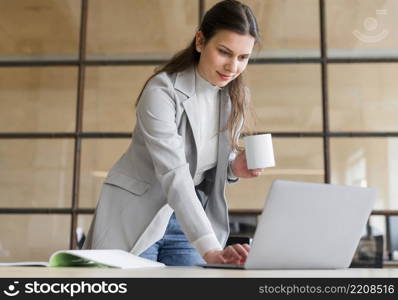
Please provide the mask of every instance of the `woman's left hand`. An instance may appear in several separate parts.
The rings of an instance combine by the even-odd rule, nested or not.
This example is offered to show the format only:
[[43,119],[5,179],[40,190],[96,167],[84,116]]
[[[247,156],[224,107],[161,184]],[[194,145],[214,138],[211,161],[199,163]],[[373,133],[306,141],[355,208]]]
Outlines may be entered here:
[[238,177],[245,178],[250,178],[260,176],[264,170],[265,169],[248,169],[247,167],[247,163],[244,149],[243,151],[238,154],[235,159],[232,163],[231,166],[233,174]]

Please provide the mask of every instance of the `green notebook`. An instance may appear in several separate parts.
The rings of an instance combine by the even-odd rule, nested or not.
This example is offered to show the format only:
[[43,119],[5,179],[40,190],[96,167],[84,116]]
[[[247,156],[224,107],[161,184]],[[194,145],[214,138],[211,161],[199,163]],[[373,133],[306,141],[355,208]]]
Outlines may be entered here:
[[66,266],[71,267],[110,267],[108,265],[91,260],[80,256],[75,254],[64,252],[60,252],[53,255],[52,255],[48,264],[48,266],[53,267],[62,267]]
[[0,266],[33,266],[56,267],[87,267],[110,268],[120,268],[124,269],[156,267],[164,267],[164,264],[140,257],[129,252],[117,249],[101,249],[97,250],[61,250],[52,254],[48,262],[39,262],[29,261],[0,263]]

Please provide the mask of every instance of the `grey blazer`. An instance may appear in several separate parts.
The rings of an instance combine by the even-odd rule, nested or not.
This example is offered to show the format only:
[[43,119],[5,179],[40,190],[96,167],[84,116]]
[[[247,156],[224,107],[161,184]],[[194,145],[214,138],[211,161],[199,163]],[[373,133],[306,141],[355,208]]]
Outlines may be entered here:
[[[192,66],[185,71],[169,75],[163,72],[152,78],[145,87],[136,110],[137,122],[132,135],[132,142],[127,150],[110,170],[102,188],[101,194],[90,229],[83,248],[87,249],[114,248],[123,249],[138,255],[163,237],[169,219],[174,211],[183,231],[190,242],[194,245],[201,255],[212,249],[223,249],[229,233],[228,211],[224,191],[226,182],[229,157],[231,152],[226,129],[219,134],[217,166],[206,173],[204,199],[199,200],[194,187],[193,179],[197,165],[197,148],[198,124],[194,121],[195,101],[195,70]],[[230,114],[231,104],[227,89],[223,88],[221,92],[220,115],[220,130],[225,128]],[[201,201],[206,201],[207,205],[203,208]]]

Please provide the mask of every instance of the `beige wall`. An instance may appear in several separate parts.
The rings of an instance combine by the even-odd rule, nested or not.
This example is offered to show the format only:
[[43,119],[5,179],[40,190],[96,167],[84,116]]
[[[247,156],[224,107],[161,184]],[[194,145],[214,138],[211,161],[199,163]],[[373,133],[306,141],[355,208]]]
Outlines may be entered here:
[[168,56],[186,46],[193,39],[193,33],[198,25],[198,1],[194,0],[170,0],[166,1],[152,0],[139,1],[121,0],[110,1],[104,0],[90,1],[90,11],[88,21],[88,36],[87,51],[90,56],[115,55],[145,57],[151,55]]
[[0,1],[0,35],[2,41],[8,41],[0,43],[0,56],[4,59],[8,59],[14,57],[25,57],[46,58],[50,57],[77,58],[78,51],[80,20],[80,0],[57,1],[51,0],[24,0],[22,1]]
[[47,261],[52,253],[60,249],[69,249],[70,216],[66,215],[45,215],[39,214],[35,215],[13,214],[1,215],[0,238],[0,262],[19,261]]
[[329,91],[330,127],[332,131],[398,131],[398,120],[396,116],[398,109],[398,87],[395,82],[398,75],[398,64],[394,63],[389,63],[365,64],[338,64],[329,66]]
[[0,139],[0,182],[1,196],[0,207],[25,208],[54,207],[60,208],[65,207],[71,207],[73,168],[73,151],[74,143],[73,139],[16,139],[8,140]]
[[89,132],[103,131],[110,132],[114,131],[119,132],[123,132],[132,131],[136,121],[135,114],[135,102],[148,77],[153,73],[155,66],[126,66],[114,67],[107,66],[103,67],[90,67],[86,69],[86,78],[84,98],[84,107],[83,130]]
[[396,29],[398,24],[397,16],[398,2],[394,0],[326,0],[327,36],[328,50],[329,56],[342,56],[340,55],[353,56],[363,55],[370,56],[388,56],[395,55],[398,47],[398,37],[396,33]]
[[256,118],[256,130],[268,132],[273,131],[288,131],[286,132],[299,131],[303,132],[310,131],[322,131],[322,111],[320,66],[316,64],[285,64],[283,65],[249,65],[247,69],[247,78],[248,85],[251,91],[252,101]]
[[0,72],[0,132],[43,132],[47,131],[60,132],[73,132],[75,129],[75,119],[78,69],[74,67],[22,67],[18,68],[6,67],[1,67]]

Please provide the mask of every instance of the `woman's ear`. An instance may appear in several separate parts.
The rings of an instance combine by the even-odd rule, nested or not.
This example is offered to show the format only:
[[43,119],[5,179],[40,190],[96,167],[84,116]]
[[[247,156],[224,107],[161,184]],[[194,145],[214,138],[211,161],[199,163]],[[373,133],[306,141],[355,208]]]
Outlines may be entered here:
[[200,31],[198,31],[195,36],[195,45],[197,52],[201,52],[204,46],[204,36],[202,32]]

